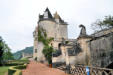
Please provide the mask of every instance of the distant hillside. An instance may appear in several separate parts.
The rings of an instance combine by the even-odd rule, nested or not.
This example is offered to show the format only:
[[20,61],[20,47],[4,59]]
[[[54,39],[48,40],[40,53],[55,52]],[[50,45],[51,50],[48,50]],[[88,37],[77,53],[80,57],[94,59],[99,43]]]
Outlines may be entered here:
[[33,52],[33,46],[29,47],[26,47],[25,49],[17,51],[17,52],[13,54],[15,59],[21,59],[22,58],[22,54],[23,52],[26,53],[32,54]]

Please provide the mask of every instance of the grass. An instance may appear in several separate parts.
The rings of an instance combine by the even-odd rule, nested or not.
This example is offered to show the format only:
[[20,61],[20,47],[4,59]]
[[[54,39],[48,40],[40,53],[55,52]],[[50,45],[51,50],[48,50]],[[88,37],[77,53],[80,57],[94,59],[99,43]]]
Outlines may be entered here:
[[8,68],[11,66],[0,66],[0,75],[4,75],[7,71],[8,73]]
[[22,58],[19,60],[28,60],[28,58]]

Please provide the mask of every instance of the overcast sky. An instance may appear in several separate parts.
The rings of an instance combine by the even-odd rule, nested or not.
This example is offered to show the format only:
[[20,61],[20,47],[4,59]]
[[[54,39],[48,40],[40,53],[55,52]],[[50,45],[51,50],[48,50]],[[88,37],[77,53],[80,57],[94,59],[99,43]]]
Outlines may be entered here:
[[0,0],[0,35],[6,42],[12,50],[12,52],[15,52],[26,47],[32,46],[33,44],[33,34],[32,34],[37,24],[39,12],[41,14],[43,14],[44,11],[47,6],[50,10],[53,15],[56,12],[56,10],[64,21],[68,22],[69,26],[68,27],[68,34],[69,38],[75,38],[79,35],[80,29],[78,26],[80,24],[84,24],[86,27],[88,35],[89,33],[90,35],[93,31],[91,29],[90,25],[98,19],[101,19],[105,17],[103,16],[109,15],[113,15],[113,0]]

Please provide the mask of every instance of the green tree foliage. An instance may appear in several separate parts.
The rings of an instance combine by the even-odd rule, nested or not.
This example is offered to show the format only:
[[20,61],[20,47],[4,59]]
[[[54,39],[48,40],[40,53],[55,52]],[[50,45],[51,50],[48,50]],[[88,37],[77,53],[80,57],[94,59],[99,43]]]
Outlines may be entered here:
[[5,44],[4,48],[3,59],[6,60],[13,60],[14,58],[13,59],[13,54],[11,53],[11,49],[9,48],[7,44]]
[[45,57],[49,64],[52,64],[52,52],[54,51],[53,47],[49,45],[50,43],[54,38],[47,38],[47,36],[46,32],[43,28],[39,27],[38,30],[38,41],[42,42],[44,45],[43,53]]
[[2,61],[11,60],[13,59],[13,54],[12,56],[11,50],[8,46],[3,40],[1,36],[0,38],[0,63],[2,63]]
[[91,25],[92,26],[92,30],[93,29],[96,31],[101,30],[106,28],[110,28],[113,27],[113,16],[104,16],[106,17],[102,20],[98,20]]
[[1,65],[3,58],[3,51],[4,47],[3,44],[3,40],[1,36],[0,39],[0,65]]
[[3,57],[3,60],[13,60],[14,58],[13,57],[13,53],[12,55],[11,50],[5,42],[4,43]]
[[43,50],[43,54],[44,54],[46,59],[47,59],[49,64],[52,64],[52,53],[54,50],[52,46],[45,46]]

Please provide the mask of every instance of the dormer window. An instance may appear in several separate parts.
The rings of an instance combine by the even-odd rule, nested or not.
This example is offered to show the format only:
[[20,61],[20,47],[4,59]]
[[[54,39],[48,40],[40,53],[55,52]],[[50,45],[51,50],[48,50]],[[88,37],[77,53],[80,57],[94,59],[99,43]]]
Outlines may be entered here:
[[59,19],[55,19],[56,22],[59,23]]
[[45,19],[48,18],[48,14],[47,10],[44,14],[44,17]]

